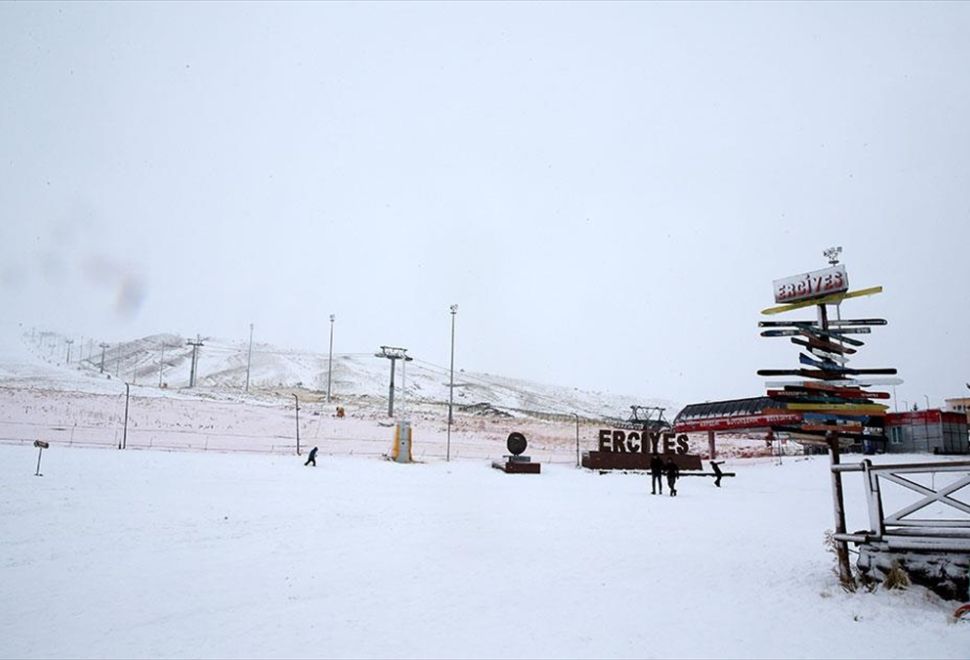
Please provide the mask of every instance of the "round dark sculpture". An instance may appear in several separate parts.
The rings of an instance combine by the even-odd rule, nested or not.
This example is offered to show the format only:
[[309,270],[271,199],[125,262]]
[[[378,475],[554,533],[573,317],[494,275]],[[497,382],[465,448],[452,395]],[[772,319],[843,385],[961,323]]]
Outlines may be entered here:
[[527,441],[524,435],[518,432],[513,432],[509,434],[507,441],[507,448],[511,454],[517,456],[523,453],[527,446]]

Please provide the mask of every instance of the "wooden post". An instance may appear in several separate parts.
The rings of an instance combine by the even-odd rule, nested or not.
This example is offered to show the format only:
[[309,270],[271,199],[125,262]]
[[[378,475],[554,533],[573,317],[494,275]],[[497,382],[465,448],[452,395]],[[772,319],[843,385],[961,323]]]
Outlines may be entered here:
[[715,431],[710,430],[708,433],[708,439],[710,459],[713,460],[716,458]]
[[[846,530],[843,489],[841,473],[831,469],[831,475],[835,524],[835,534],[844,534]],[[855,590],[856,584],[851,569],[847,541],[836,541],[835,546],[839,569],[840,582],[845,589]],[[840,465],[840,446],[838,433],[832,432],[827,436],[831,466]],[[818,305],[820,326],[823,331],[829,328],[826,304]]]
[[[832,486],[836,534],[844,534],[846,530],[843,493],[841,473],[831,470]],[[856,584],[851,569],[848,550],[848,541],[836,541],[836,552],[838,561],[840,582],[847,589],[854,590]],[[830,434],[828,441],[832,467],[840,464],[840,454],[839,439],[837,434]]]

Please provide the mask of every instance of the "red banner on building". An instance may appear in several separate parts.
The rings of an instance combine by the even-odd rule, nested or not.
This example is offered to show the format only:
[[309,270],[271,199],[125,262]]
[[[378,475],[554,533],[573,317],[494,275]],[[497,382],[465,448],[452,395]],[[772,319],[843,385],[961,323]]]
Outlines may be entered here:
[[776,425],[786,425],[801,422],[802,416],[798,413],[778,413],[776,414],[746,415],[689,420],[675,425],[674,429],[675,433],[683,433],[707,431],[746,430],[764,430]]

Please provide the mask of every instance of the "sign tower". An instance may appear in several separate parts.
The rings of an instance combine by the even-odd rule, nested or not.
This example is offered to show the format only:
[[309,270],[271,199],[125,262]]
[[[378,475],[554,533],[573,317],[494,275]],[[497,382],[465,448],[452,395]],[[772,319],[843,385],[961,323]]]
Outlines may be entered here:
[[[884,419],[889,407],[877,401],[888,399],[889,393],[868,389],[874,386],[899,384],[899,378],[885,378],[897,374],[896,368],[858,368],[847,366],[865,343],[856,336],[870,334],[873,327],[886,325],[886,319],[841,319],[840,305],[843,300],[880,293],[880,286],[850,291],[845,266],[837,263],[841,248],[831,248],[822,253],[829,259],[830,267],[774,281],[775,302],[782,304],[762,310],[763,315],[774,315],[815,307],[818,316],[813,320],[759,321],[763,337],[787,337],[799,350],[799,369],[760,369],[757,374],[768,377],[789,377],[793,380],[768,381],[767,394],[783,408],[801,416],[801,421],[771,427],[773,434],[785,434],[796,442],[827,445],[833,466],[839,464],[841,447],[858,443],[869,452],[885,444]],[[841,475],[833,470],[832,481],[836,534],[845,533],[845,523]],[[846,542],[837,542],[840,580],[847,586],[853,583]],[[835,307],[836,319],[830,317],[830,307]]]

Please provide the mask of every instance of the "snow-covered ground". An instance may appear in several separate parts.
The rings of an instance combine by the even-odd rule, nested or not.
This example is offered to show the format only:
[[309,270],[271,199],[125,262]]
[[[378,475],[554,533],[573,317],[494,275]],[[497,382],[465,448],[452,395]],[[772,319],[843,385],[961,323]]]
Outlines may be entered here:
[[823,547],[823,531],[832,526],[827,457],[732,462],[739,476],[718,489],[707,479],[684,479],[677,498],[651,496],[647,478],[634,474],[601,475],[561,465],[546,466],[541,476],[501,474],[482,460],[401,465],[364,457],[324,457],[316,468],[303,466],[301,458],[259,454],[191,453],[54,447],[44,453],[41,478],[33,476],[37,449],[0,444],[0,655],[6,657],[970,657],[970,623],[947,622],[954,606],[917,587],[903,592],[845,593],[837,586],[832,557]]
[[[354,355],[334,369],[336,401],[328,404],[320,391],[321,357],[264,349],[273,359],[248,395],[239,386],[238,350],[202,366],[222,376],[192,388],[160,388],[145,377],[108,378],[90,365],[61,364],[41,341],[0,340],[0,657],[970,657],[970,622],[948,622],[954,606],[917,587],[904,592],[844,593],[822,540],[832,523],[828,457],[740,458],[768,452],[759,438],[718,439],[735,477],[718,490],[709,479],[684,478],[677,498],[651,496],[646,478],[636,474],[598,474],[575,469],[576,449],[592,449],[604,417],[624,415],[628,405],[658,403],[479,374],[467,379],[459,406],[448,447],[444,373],[429,365],[411,368],[397,403],[413,424],[415,465],[398,465],[380,459],[390,448],[393,431],[386,413],[386,361]],[[544,465],[540,476],[502,474],[488,465],[505,453],[505,437],[513,430],[527,434],[530,454]],[[848,529],[866,528],[861,482],[846,474]],[[302,447],[320,446],[319,466],[304,467],[296,452],[295,394],[299,398]],[[124,344],[118,359],[146,362],[158,336]],[[125,379],[130,383],[126,452],[115,449],[124,436]],[[35,438],[51,442],[37,478]],[[705,437],[691,442],[696,453],[706,451]],[[337,403],[346,407],[345,419],[333,415]]]

